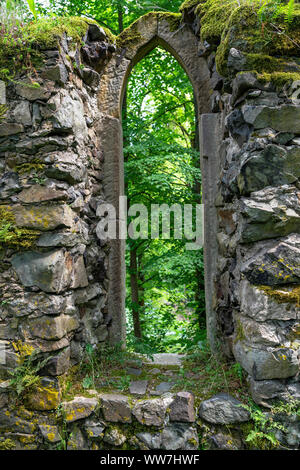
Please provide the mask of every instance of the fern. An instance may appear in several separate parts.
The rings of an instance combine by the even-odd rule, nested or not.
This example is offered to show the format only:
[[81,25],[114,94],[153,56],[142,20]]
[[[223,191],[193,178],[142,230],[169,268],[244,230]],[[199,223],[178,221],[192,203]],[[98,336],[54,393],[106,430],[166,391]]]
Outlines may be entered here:
[[12,371],[8,371],[12,377],[10,381],[10,386],[16,393],[19,396],[33,389],[40,384],[40,377],[38,374],[40,370],[44,367],[49,360],[49,358],[37,362],[39,353],[40,352],[36,350],[30,355],[21,360],[21,364]]
[[295,0],[289,0],[289,2],[286,9],[285,16],[285,21],[289,24],[293,21],[293,17],[295,4]]
[[262,23],[268,23],[273,22],[278,18],[283,16],[286,24],[291,24],[293,20],[294,16],[295,4],[295,0],[289,0],[288,4],[283,4],[283,0],[275,0],[271,2],[268,0],[262,4],[257,13],[259,18]]
[[35,20],[37,20],[37,16],[38,16],[35,3],[35,0],[27,0],[28,6],[31,12],[34,17]]

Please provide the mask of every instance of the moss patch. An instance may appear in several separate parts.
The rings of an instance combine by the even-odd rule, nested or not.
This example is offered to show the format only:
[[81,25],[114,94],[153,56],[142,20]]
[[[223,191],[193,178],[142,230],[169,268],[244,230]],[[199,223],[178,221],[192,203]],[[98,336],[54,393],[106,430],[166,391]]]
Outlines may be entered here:
[[40,18],[39,21],[28,24],[25,28],[25,32],[29,35],[33,42],[37,44],[40,49],[46,49],[57,48],[59,40],[64,34],[76,44],[81,42],[83,37],[87,31],[88,25],[92,21],[77,17],[59,17],[57,18]]
[[181,21],[181,14],[165,12],[158,12],[158,19],[161,20],[163,19],[167,21],[170,27],[170,31],[173,32],[174,32],[179,29]]
[[144,22],[148,18],[154,17],[160,20],[166,20],[169,24],[171,33],[175,31],[180,27],[181,19],[181,13],[162,12],[158,11],[156,12],[150,12],[145,15],[137,20],[128,27],[120,34],[116,38],[116,43],[117,47],[122,48],[129,47],[137,43],[142,39],[142,35],[139,31],[139,24],[142,18]]
[[30,249],[34,244],[40,233],[39,231],[21,228],[16,227],[15,222],[15,218],[11,210],[8,206],[0,206],[0,248],[8,247],[16,249]]
[[16,444],[10,439],[6,439],[2,441],[0,441],[0,450],[13,450],[16,446]]
[[[0,40],[0,79],[5,80],[13,79],[16,73],[24,72],[29,74],[42,65],[43,61],[43,55],[41,51],[49,49],[59,49],[59,41],[64,34],[73,42],[74,47],[81,44],[82,40],[88,29],[89,24],[96,23],[92,20],[78,17],[46,17],[30,23],[26,24],[21,28],[16,28],[2,32]],[[110,31],[104,28],[109,40],[114,42],[115,38]]]
[[190,9],[197,6],[199,4],[199,0],[186,0],[181,4],[180,9],[180,11],[183,11],[187,9]]
[[258,80],[262,83],[272,82],[277,88],[280,88],[289,82],[298,81],[300,81],[300,73],[275,72],[271,72],[273,73],[257,73],[256,75]]
[[[293,72],[287,60],[282,58],[298,57],[300,49],[300,5],[295,5],[292,21],[287,24],[283,13],[274,19],[262,24],[258,14],[261,4],[260,0],[246,0],[242,3],[236,0],[198,0],[198,2],[188,0],[181,5],[181,11],[188,8],[194,8],[194,15],[200,18],[201,27],[200,36],[202,41],[207,41],[215,48],[217,69],[221,75],[227,76],[234,72],[228,70],[227,61],[230,48],[236,48],[245,55],[245,71],[254,70],[260,73],[289,73]],[[272,27],[271,22],[276,24],[276,28]]]
[[127,28],[119,35],[117,36],[116,40],[116,44],[118,48],[124,48],[134,44],[134,43],[139,41],[142,37],[138,30],[138,24],[139,20],[138,20],[133,23]]
[[300,308],[300,286],[293,286],[290,288],[286,288],[286,287],[279,289],[274,289],[269,286],[257,286],[257,288],[275,300],[279,303],[296,303],[298,308],[299,306]]

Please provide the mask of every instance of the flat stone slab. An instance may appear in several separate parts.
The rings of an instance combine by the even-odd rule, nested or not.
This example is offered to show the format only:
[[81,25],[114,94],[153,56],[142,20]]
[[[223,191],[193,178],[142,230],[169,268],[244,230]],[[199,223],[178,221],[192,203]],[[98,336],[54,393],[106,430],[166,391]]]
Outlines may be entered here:
[[152,365],[159,366],[180,366],[182,365],[182,361],[186,355],[182,355],[173,353],[160,353],[158,354],[154,354],[153,356],[153,360],[148,358],[143,361],[146,365],[147,364],[151,363]]
[[175,384],[175,382],[162,382],[156,386],[155,391],[156,393],[161,394],[168,392],[172,389]]
[[144,380],[140,380],[142,381],[132,381],[130,384],[129,390],[131,394],[138,395],[143,395],[146,393],[148,384],[148,381]]
[[128,375],[140,376],[142,374],[142,370],[137,368],[129,367],[126,371]]
[[149,374],[156,375],[157,375],[161,373],[161,370],[157,368],[152,368],[154,369],[149,370]]

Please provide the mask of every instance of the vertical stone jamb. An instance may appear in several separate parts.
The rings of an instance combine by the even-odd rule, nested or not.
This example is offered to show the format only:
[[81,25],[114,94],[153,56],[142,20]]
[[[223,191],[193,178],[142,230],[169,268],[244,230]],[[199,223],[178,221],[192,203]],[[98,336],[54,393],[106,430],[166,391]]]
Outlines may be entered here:
[[202,175],[202,180],[204,211],[204,254],[205,276],[205,289],[207,328],[207,335],[211,349],[214,354],[218,352],[217,329],[217,320],[215,307],[216,291],[215,278],[217,270],[218,247],[217,240],[217,210],[215,204],[219,174],[220,174],[219,147],[221,140],[221,122],[219,113],[201,115],[200,122],[200,152]]

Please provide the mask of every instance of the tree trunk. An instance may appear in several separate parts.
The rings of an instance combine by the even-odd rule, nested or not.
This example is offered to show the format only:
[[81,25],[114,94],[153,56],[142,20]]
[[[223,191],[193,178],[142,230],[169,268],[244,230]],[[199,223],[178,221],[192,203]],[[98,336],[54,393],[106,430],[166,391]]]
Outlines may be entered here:
[[123,9],[121,3],[118,3],[118,22],[119,34],[124,30],[123,13]]
[[139,298],[138,272],[137,253],[136,249],[132,248],[130,252],[130,280],[131,290],[132,312],[133,317],[134,333],[135,337],[141,339],[142,336],[141,331],[140,321],[139,308],[140,307]]
[[[203,313],[203,296],[204,288],[204,278],[202,269],[196,269],[196,274],[195,272],[196,280],[195,298],[196,306],[196,313],[198,320],[199,327],[203,329],[205,322],[205,310]],[[193,144],[194,149],[200,152],[199,131],[199,125],[197,104],[196,99],[194,94],[195,127],[195,135],[194,139]],[[202,186],[200,181],[196,181],[193,189],[195,194],[195,199],[197,204],[201,204],[202,200]],[[200,169],[200,158],[199,156],[195,162],[195,166]]]

